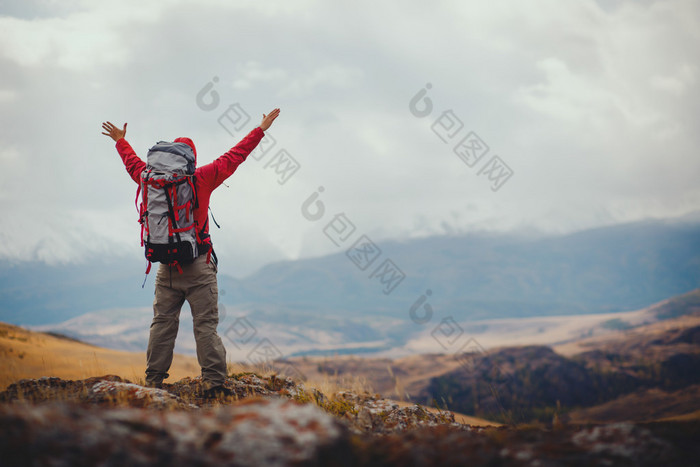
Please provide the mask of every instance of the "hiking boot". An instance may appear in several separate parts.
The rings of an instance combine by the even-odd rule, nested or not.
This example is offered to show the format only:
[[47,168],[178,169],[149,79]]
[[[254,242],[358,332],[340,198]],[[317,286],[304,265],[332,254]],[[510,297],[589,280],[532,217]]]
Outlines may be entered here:
[[150,382],[145,384],[145,386],[150,388],[163,389],[163,383],[161,382]]
[[203,397],[206,399],[219,399],[224,398],[235,397],[236,393],[232,390],[222,385],[218,385],[220,386],[215,386],[208,389],[203,392]]

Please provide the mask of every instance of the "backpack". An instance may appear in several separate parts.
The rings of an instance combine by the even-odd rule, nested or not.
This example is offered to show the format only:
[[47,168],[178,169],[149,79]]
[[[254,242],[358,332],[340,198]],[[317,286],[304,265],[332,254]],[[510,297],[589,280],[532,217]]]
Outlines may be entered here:
[[141,244],[145,249],[145,256],[149,262],[146,274],[150,271],[151,263],[158,262],[175,267],[182,273],[181,265],[191,264],[200,253],[198,248],[199,232],[194,217],[194,212],[197,202],[194,174],[195,170],[195,156],[190,146],[184,143],[160,141],[148,151],[146,167],[141,174],[140,184],[137,193],[137,202],[140,193],[142,198],[139,210],[139,221],[141,225]]

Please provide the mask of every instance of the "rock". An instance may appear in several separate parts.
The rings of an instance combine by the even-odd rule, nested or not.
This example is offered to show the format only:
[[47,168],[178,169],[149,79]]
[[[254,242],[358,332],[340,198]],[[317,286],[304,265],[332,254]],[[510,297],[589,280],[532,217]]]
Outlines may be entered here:
[[58,403],[36,405],[20,404],[0,405],[0,424],[3,434],[0,444],[0,463],[10,465],[110,465],[151,466],[155,465],[242,466],[281,466],[303,464],[323,465],[332,458],[346,459],[350,449],[348,429],[337,420],[311,404],[302,404],[280,399],[256,399],[236,405],[198,411],[159,411],[130,408],[114,408]]
[[349,392],[338,392],[335,396],[336,400],[350,404],[353,408],[345,414],[345,418],[351,425],[354,432],[359,433],[368,433],[383,434],[404,431],[424,427],[447,425],[459,428],[465,427],[455,422],[454,414],[446,411],[439,411],[436,415],[417,405],[401,408],[395,402],[367,394],[360,395]]
[[129,406],[136,407],[164,409],[197,409],[198,406],[184,401],[180,398],[162,389],[148,388],[131,383],[118,382],[114,381],[100,381],[92,386],[87,393],[86,400],[90,402],[105,403],[118,403],[122,401],[128,402]]
[[[201,377],[192,378],[188,377],[173,383],[165,383],[161,389],[145,388],[113,375],[107,375],[78,381],[65,380],[54,378],[25,379],[11,385],[0,394],[0,400],[5,402],[22,400],[32,402],[52,401],[59,400],[63,401],[90,402],[126,406],[159,408],[190,408],[198,406],[209,406],[227,401],[214,401],[203,399],[204,385]],[[311,401],[323,395],[310,396],[302,384],[297,384],[289,378],[283,379],[273,376],[262,378],[254,374],[244,374],[226,379],[224,385],[235,394],[234,400],[263,396],[268,397],[285,397],[290,399]]]
[[472,427],[456,423],[450,412],[433,413],[420,406],[401,407],[376,395],[340,392],[329,398],[290,379],[243,374],[228,378],[225,383],[238,397],[214,401],[201,400],[202,382],[200,378],[187,378],[159,389],[145,388],[112,375],[75,382],[52,378],[19,381],[0,394],[0,452],[0,465],[105,466],[152,466],[195,465],[199,466],[292,465],[335,466],[355,465],[414,466],[451,465],[580,465],[691,466],[700,456],[697,435],[700,431],[700,422],[591,425],[558,424],[556,430],[535,425],[488,427]]
[[630,423],[615,423],[615,424],[587,427],[572,435],[571,441],[577,446],[590,452],[615,458],[628,459],[637,459],[660,453],[670,448],[668,444],[654,437],[650,431]]
[[232,408],[230,414],[232,419],[226,428],[220,442],[221,449],[234,455],[238,459],[246,459],[246,465],[287,465],[292,462],[304,462],[316,458],[319,450],[323,447],[330,447],[348,442],[348,429],[337,420],[311,404],[300,404],[288,401],[267,399],[254,401]]
[[16,400],[31,402],[54,401],[58,400],[65,401],[73,401],[82,400],[93,385],[101,381],[122,382],[129,382],[117,376],[113,375],[100,376],[77,381],[68,380],[64,380],[54,377],[44,377],[36,379],[24,379],[10,385],[0,395],[0,402],[18,401]]

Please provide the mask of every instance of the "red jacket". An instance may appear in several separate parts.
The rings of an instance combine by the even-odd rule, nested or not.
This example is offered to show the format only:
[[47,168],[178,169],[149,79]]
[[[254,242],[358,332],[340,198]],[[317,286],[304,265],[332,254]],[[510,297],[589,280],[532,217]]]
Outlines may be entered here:
[[[194,213],[194,218],[200,232],[207,235],[209,231],[208,220],[208,211],[211,193],[230,176],[255,148],[263,137],[265,133],[257,126],[234,147],[211,163],[196,168],[195,173],[198,205]],[[123,138],[116,142],[116,147],[129,174],[136,183],[140,183],[141,172],[145,169],[146,163],[138,157],[128,142]],[[190,138],[179,138],[174,141],[184,142],[192,147],[196,159],[196,149]]]

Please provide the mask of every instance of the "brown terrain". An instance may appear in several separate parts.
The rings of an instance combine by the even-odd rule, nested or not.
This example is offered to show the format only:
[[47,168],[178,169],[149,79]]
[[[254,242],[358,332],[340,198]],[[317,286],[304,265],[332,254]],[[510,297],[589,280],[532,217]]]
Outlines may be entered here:
[[[585,367],[600,372],[619,372],[634,376],[642,363],[651,368],[678,358],[681,375],[685,369],[682,357],[700,354],[700,290],[662,302],[645,310],[649,315],[657,317],[658,321],[628,329],[623,329],[595,337],[586,338],[553,347],[556,354],[577,361]],[[377,394],[403,405],[418,402],[429,405],[431,380],[460,371],[463,361],[455,355],[423,354],[394,359],[350,356],[318,357],[297,357],[288,359],[313,387],[333,392],[340,389]],[[145,358],[143,354],[104,349],[61,336],[29,331],[15,326],[0,323],[0,354],[3,360],[0,375],[0,389],[20,379],[50,376],[72,379],[82,379],[101,374],[111,374],[142,383]],[[700,412],[700,385],[689,384],[678,387],[668,384],[663,387],[640,387],[598,404],[572,409],[568,413],[572,421],[590,422],[643,421],[682,417],[693,418]],[[196,358],[176,354],[168,383],[198,375],[199,369]],[[498,424],[458,412],[456,416],[475,425]],[[262,370],[233,364],[232,371]],[[442,400],[438,405],[450,409],[448,401]],[[491,349],[486,354],[496,354],[503,349]]]
[[[700,357],[700,289],[659,303],[641,311],[656,321],[627,329],[616,330],[600,336],[585,338],[552,347],[556,354],[576,362],[588,369],[604,374],[617,372],[640,381],[658,378],[663,370],[671,369],[672,373],[664,373],[667,380],[658,385],[640,383],[638,388],[625,388],[619,396],[594,405],[569,410],[567,416],[577,422],[645,421],[664,419],[694,419],[700,412],[700,378],[696,383],[682,374],[689,372],[698,372],[697,364]],[[296,357],[291,360],[298,369],[311,380],[318,381],[324,380],[350,387],[358,384],[391,399],[402,401],[427,403],[431,379],[460,373],[464,356],[428,354],[395,359],[348,356],[320,357]],[[524,353],[531,347],[490,349],[484,356],[512,352],[521,362],[529,358],[534,366],[533,355]],[[673,382],[688,379],[688,384]],[[524,355],[517,356],[519,348]]]
[[[270,465],[418,465],[613,465],[694,465],[700,453],[700,290],[649,308],[658,321],[555,347],[529,346],[492,349],[483,353],[458,355],[419,355],[396,359],[346,357],[291,359],[296,369],[307,377],[297,382],[272,368],[253,368],[231,365],[226,385],[234,396],[213,398],[205,396],[194,358],[177,356],[172,375],[161,390],[142,387],[143,354],[106,350],[60,336],[33,332],[9,325],[0,325],[0,351],[2,355],[0,406],[0,465]],[[440,401],[429,408],[414,403],[432,401]]]
[[[65,336],[37,332],[0,322],[0,355],[2,359],[0,374],[0,391],[18,380],[48,377],[80,380],[103,374],[114,375],[143,384],[144,380],[145,354],[107,349],[84,343]],[[309,371],[311,385],[331,392],[345,388],[360,392],[376,393],[375,389],[367,385],[362,378],[341,378],[331,383],[324,373],[314,374]],[[199,366],[196,358],[175,353],[169,377],[165,382],[170,383],[189,377],[194,378],[199,374]],[[458,421],[476,426],[498,426],[499,423],[455,413]],[[233,372],[256,371],[269,374],[270,368],[248,366],[239,364],[229,364],[229,370]],[[416,369],[416,374],[420,374],[430,359],[424,360],[419,358],[420,367]],[[407,402],[396,401],[397,405],[405,407],[413,404]],[[424,407],[428,412],[437,413],[436,407]]]
[[[11,383],[21,379],[48,376],[72,379],[82,379],[103,374],[114,374],[136,381],[143,380],[145,376],[145,354],[106,349],[81,342],[64,336],[35,332],[0,322],[0,357],[2,364],[0,371],[0,389],[3,389]],[[196,358],[182,355],[175,355],[170,374],[170,380],[177,380],[187,376],[195,376],[200,372]]]
[[386,397],[402,401],[410,401],[425,390],[431,378],[442,375],[458,368],[461,364],[453,355],[435,354],[421,354],[396,359],[380,358],[371,358],[351,356],[317,357],[296,357],[289,359],[308,379],[318,381],[326,379],[332,381],[336,384],[352,387],[358,385],[365,387],[371,392],[377,392]]

